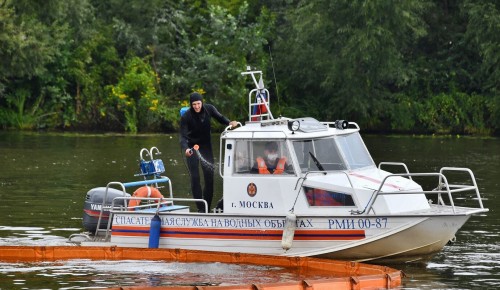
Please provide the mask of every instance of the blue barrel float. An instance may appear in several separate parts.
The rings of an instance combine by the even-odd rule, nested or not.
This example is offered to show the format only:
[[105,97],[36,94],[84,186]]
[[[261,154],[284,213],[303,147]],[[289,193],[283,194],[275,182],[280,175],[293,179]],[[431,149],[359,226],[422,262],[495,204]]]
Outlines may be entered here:
[[161,220],[158,214],[156,214],[151,220],[149,235],[149,243],[148,247],[151,248],[157,248],[159,247],[159,243],[161,226]]

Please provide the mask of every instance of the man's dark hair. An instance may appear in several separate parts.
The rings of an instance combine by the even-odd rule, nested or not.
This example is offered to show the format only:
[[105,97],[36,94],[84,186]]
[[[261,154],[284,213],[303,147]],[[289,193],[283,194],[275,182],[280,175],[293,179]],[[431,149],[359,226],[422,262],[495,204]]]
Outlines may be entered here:
[[278,150],[278,144],[275,142],[270,141],[272,142],[267,142],[264,149],[268,151],[275,152]]
[[191,106],[193,102],[198,101],[202,101],[203,99],[202,95],[197,92],[193,92],[190,96],[190,104]]

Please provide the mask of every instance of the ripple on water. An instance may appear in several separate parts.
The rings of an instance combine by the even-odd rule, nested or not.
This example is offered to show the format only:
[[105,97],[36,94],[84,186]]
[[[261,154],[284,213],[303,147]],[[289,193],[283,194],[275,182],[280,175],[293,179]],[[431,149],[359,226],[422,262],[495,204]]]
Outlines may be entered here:
[[41,227],[20,227],[4,226],[0,226],[0,231],[41,231],[45,229]]
[[452,266],[448,264],[441,264],[429,262],[427,265],[428,270],[429,269],[436,268],[448,268]]
[[488,275],[491,273],[487,272],[472,272],[462,271],[458,271],[454,273],[454,275],[461,276],[475,276],[484,275]]
[[[0,246],[57,246],[68,245],[68,233],[74,232],[77,233],[82,231],[78,228],[54,228],[30,227],[0,226]],[[64,236],[58,235],[62,232]]]

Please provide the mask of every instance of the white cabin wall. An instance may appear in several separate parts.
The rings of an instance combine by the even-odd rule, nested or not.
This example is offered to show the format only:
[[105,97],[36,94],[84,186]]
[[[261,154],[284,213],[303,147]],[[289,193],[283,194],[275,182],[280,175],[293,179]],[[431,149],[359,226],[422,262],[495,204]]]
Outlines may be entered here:
[[380,196],[381,201],[385,204],[386,211],[381,212],[375,207],[377,214],[386,213],[395,214],[400,213],[419,210],[426,210],[430,208],[428,201],[425,194],[404,194],[388,196]]
[[223,152],[223,160],[221,160],[221,174],[222,178],[223,178],[232,172],[233,172],[234,162],[234,146],[235,148],[234,140],[229,140],[225,139],[227,140],[222,140],[220,141],[224,143],[222,148]]
[[279,177],[267,175],[250,174],[246,175],[238,175],[224,178],[224,213],[244,213],[262,215],[285,215],[291,207],[296,195],[294,190],[296,178],[292,177]]

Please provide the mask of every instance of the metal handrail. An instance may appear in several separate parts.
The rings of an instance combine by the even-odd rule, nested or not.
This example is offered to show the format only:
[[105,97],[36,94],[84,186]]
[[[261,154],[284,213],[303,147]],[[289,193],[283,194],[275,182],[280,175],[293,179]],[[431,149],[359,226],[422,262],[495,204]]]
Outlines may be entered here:
[[[464,171],[468,173],[469,173],[471,179],[476,192],[477,197],[481,208],[481,209],[485,208],[483,206],[482,199],[479,192],[475,177],[473,173],[469,168],[449,167],[444,167],[440,169],[440,173],[443,174],[444,171]],[[463,185],[452,185],[455,187],[459,188],[464,187]]]
[[[232,125],[228,125],[224,130],[223,132],[225,132],[232,129],[235,129],[236,127],[234,128],[230,126]],[[236,122],[239,127],[242,127],[243,126],[241,122]]]
[[[130,211],[130,213],[137,214],[157,214],[159,211],[161,206],[166,203],[171,202],[178,201],[186,201],[199,202],[203,202],[205,207],[205,213],[208,213],[208,203],[204,199],[184,198],[149,198],[127,197],[115,197],[112,201],[107,227],[105,230],[105,234],[104,241],[108,241],[108,237],[111,230],[112,216],[114,214],[117,212],[121,212],[125,211],[123,207],[116,207],[116,208],[120,210],[115,211],[115,206],[114,207],[115,201],[137,200],[148,201],[156,201],[157,203],[155,212],[150,212]],[[130,209],[128,206],[126,209]],[[136,208],[138,207],[133,207]]]
[[[262,78],[262,71],[252,71],[249,66],[246,71],[241,73],[241,76],[250,75],[254,83],[255,88],[250,91],[248,95],[249,101],[249,121],[251,121],[252,117],[261,116],[265,116],[270,119],[274,119],[270,109],[270,94],[268,90],[264,86]],[[252,95],[255,91],[255,97],[262,91],[266,92],[267,100],[265,100],[261,103],[252,103]],[[263,105],[267,108],[267,113],[259,115],[252,115],[252,106],[256,105]],[[256,74],[260,75],[259,76],[259,82],[256,78]]]
[[[95,235],[96,238],[99,232],[105,230],[101,230],[100,227],[101,222],[104,210],[109,208],[111,209],[114,207],[105,207],[106,203],[108,191],[109,187],[113,185],[121,187],[124,198],[126,194],[125,188],[137,186],[155,184],[164,182],[168,182],[170,198],[173,198],[172,184],[169,178],[161,176],[161,178],[131,182],[124,183],[120,182],[109,182],[106,187],[104,196],[102,202],[98,220]],[[110,211],[110,215],[108,219],[108,224],[112,217]],[[112,204],[113,206],[113,201]]]
[[[364,214],[368,215],[373,208],[373,206],[379,195],[404,194],[416,194],[421,193],[438,194],[438,201],[441,205],[445,205],[445,204],[441,197],[441,194],[446,193],[449,199],[450,205],[454,214],[456,213],[456,210],[452,195],[454,193],[475,190],[480,208],[484,209],[481,197],[474,177],[470,169],[465,168],[443,167],[439,173],[413,173],[391,174],[384,177],[378,189],[374,191],[363,211],[359,212],[352,212],[356,214]],[[398,176],[402,177],[417,176],[435,176],[439,177],[439,185],[435,190],[429,191],[397,191],[383,192],[382,189],[388,179],[392,177],[396,177]],[[468,186],[464,185],[459,185],[449,184],[447,179],[442,172],[451,170],[456,171],[467,171],[471,176],[473,184]]]
[[[115,201],[126,200],[131,200],[152,201],[156,201],[157,203],[156,207],[158,211],[162,205],[167,204],[172,201],[172,206],[174,201],[181,201],[200,202],[204,203],[205,207],[205,213],[208,213],[208,204],[205,199],[185,198],[148,198],[134,197],[130,196],[132,197],[117,197],[113,199],[112,204],[113,206]],[[144,205],[146,206],[126,207],[116,207],[116,208],[112,206],[111,210],[113,213],[126,211],[125,209],[129,210],[132,208],[136,209],[137,208],[147,207],[151,205]],[[145,212],[136,211],[135,213],[139,214]]]
[[[270,95],[269,91],[265,88],[260,89],[256,88],[257,89],[252,89],[249,93],[249,121],[252,121],[253,116],[254,117],[265,117],[267,118],[263,120],[273,120],[274,118],[271,112],[270,107]],[[252,114],[253,107],[256,106],[261,106],[259,105],[264,105],[266,109],[267,113],[257,114]],[[257,96],[259,101],[259,94],[263,92],[266,93],[267,99],[268,100],[264,99],[259,103],[260,102],[252,102],[252,94],[256,93],[255,94],[255,98]],[[261,121],[262,119],[258,120]]]
[[[405,170],[407,174],[411,174],[410,173],[408,169],[408,168],[405,163],[399,162],[380,162],[378,166],[378,170],[379,168],[380,170],[382,165],[387,165],[400,166],[404,167]],[[411,176],[408,176],[410,180],[412,180]]]

